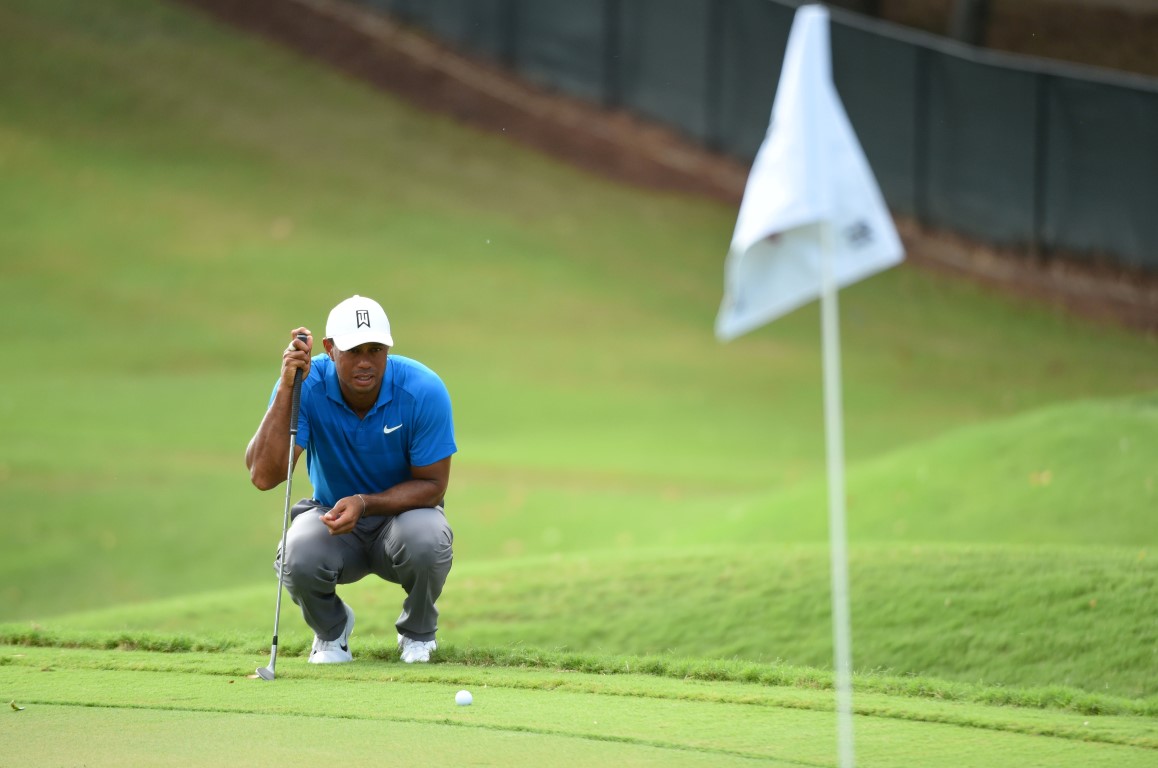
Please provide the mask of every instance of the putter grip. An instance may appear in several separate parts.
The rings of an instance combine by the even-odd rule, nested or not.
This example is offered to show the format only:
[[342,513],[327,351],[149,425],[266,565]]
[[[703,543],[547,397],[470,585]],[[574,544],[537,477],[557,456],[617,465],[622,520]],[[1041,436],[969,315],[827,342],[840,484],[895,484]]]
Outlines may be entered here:
[[[298,368],[295,372],[294,382],[292,390],[290,424],[290,435],[296,435],[298,431],[299,412],[300,404],[300,394],[302,382],[302,370]],[[308,342],[308,336],[304,334],[298,334],[297,338],[304,342]]]

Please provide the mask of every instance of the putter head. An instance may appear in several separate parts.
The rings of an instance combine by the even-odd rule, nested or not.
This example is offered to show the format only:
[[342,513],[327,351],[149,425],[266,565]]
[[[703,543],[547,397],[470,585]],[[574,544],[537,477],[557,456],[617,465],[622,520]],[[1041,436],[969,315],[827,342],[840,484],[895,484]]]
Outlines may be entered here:
[[273,681],[275,678],[275,673],[273,669],[269,667],[261,667],[256,669],[256,674],[262,679],[268,681]]

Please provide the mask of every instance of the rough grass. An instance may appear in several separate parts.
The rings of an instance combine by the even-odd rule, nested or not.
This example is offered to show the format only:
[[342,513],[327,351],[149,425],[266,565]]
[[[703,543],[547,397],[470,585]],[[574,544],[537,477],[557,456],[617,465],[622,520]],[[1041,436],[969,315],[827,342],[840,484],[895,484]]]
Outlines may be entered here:
[[[761,677],[779,675],[779,666],[816,669],[814,680],[827,680],[832,657],[827,551],[819,545],[634,550],[457,565],[442,601],[441,641],[455,659],[567,658],[594,664],[594,672],[633,663],[661,674],[701,660],[707,669],[742,668],[724,677],[739,680],[768,664]],[[1148,607],[1158,587],[1158,563],[1143,550],[1076,547],[896,545],[855,548],[851,560],[854,667],[867,678],[908,679],[915,690],[954,683],[1004,689],[1011,701],[1036,699],[1042,689],[1055,689],[1063,701],[1080,694],[1153,701],[1158,694],[1158,677],[1151,662],[1158,639]],[[107,609],[33,623],[11,623],[0,627],[0,640],[12,643],[169,651],[260,649],[266,645],[272,589],[256,587]],[[402,594],[397,588],[366,581],[342,590],[359,614],[354,648],[371,657],[393,656],[393,624]],[[280,640],[283,654],[306,653],[312,636],[287,603]]]

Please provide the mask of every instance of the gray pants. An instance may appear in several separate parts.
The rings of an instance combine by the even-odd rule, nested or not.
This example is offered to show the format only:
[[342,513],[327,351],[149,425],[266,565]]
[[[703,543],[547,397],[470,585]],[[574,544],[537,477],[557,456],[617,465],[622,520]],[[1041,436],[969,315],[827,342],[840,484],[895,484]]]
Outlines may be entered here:
[[333,536],[320,518],[330,508],[313,499],[303,499],[291,509],[292,523],[287,535],[288,558],[282,572],[280,550],[274,566],[294,602],[300,606],[305,622],[323,640],[336,640],[343,631],[347,619],[343,604],[336,594],[336,585],[355,582],[372,573],[385,580],[402,585],[406,593],[402,611],[395,624],[399,633],[417,640],[433,640],[436,632],[438,612],[435,605],[452,565],[453,535],[441,508],[414,509],[395,516],[365,518],[359,521],[354,532]]

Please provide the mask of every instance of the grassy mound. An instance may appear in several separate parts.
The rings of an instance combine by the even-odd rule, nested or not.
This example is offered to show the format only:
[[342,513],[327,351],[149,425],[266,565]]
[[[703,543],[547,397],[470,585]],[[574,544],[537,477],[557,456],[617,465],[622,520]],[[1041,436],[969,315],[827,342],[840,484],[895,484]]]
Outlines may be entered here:
[[[1147,607],[1158,585],[1158,563],[1135,550],[1063,547],[905,545],[855,548],[851,562],[855,667],[864,674],[918,680],[917,688],[940,681],[1006,687],[1017,700],[1019,689],[1057,688],[1139,699],[1158,696],[1158,679],[1150,662],[1157,639]],[[832,664],[827,551],[820,546],[687,548],[658,552],[601,553],[457,565],[441,603],[443,650],[454,649],[453,658],[571,655],[599,660],[595,666],[618,665],[620,656],[648,658],[658,670],[693,660],[826,669]],[[171,651],[242,648],[259,651],[266,642],[270,588],[253,588],[101,610],[35,623],[11,623],[0,628],[0,642]],[[341,591],[358,611],[357,645],[371,656],[391,657],[400,590],[368,580]],[[283,615],[282,650],[290,655],[305,653],[312,637],[291,605]]]

